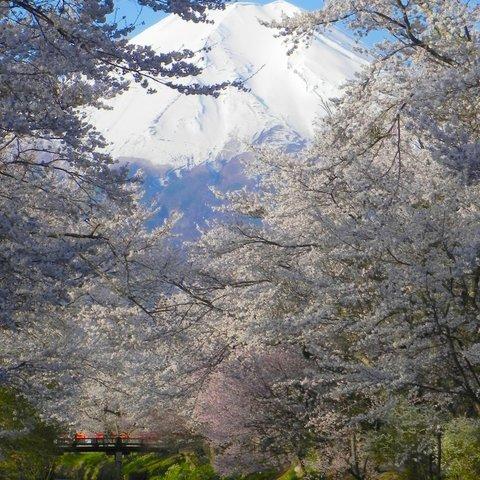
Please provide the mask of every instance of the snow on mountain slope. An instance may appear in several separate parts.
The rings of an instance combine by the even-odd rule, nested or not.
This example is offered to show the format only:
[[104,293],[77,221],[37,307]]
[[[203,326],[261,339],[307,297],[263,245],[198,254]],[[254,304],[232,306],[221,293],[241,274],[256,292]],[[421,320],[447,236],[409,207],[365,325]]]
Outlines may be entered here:
[[151,46],[160,52],[186,48],[196,51],[206,46],[211,47],[198,61],[205,71],[193,81],[206,83],[248,78],[246,86],[250,89],[247,93],[230,87],[218,98],[199,96],[186,96],[163,86],[157,87],[157,94],[147,95],[141,87],[134,85],[125,93],[109,102],[113,110],[97,111],[92,115],[92,121],[111,143],[111,152],[115,157],[146,160],[154,165],[167,165],[174,168],[197,165],[205,161],[230,158],[246,149],[247,145],[266,142],[294,147],[299,146],[312,135],[316,117],[322,114],[321,101],[338,94],[338,86],[355,73],[366,61],[354,54],[352,41],[336,29],[316,37],[309,48],[302,46],[292,56],[287,56],[287,47],[281,38],[276,38],[273,30],[261,25],[258,20],[268,21],[299,12],[298,8],[284,1],[276,1],[263,6],[244,2],[230,4],[222,11],[210,13],[211,24],[195,24],[171,15],[132,39],[134,43]]

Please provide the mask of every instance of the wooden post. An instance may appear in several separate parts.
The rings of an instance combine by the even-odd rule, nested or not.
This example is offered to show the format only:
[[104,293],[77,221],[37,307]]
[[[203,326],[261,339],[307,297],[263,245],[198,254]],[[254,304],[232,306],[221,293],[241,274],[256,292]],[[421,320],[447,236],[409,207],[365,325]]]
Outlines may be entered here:
[[115,454],[115,480],[121,480],[122,478],[122,451],[116,451]]
[[442,480],[442,464],[441,466],[442,458],[442,429],[439,425],[437,428],[436,434],[437,438],[437,472],[438,480]]

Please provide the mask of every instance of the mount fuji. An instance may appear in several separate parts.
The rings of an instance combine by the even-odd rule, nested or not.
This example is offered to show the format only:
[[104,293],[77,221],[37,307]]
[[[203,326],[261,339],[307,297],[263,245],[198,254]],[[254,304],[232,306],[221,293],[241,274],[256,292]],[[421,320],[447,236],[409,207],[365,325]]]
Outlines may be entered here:
[[324,101],[339,94],[340,86],[368,62],[356,53],[354,42],[342,32],[333,28],[322,34],[316,34],[309,45],[300,45],[290,56],[284,39],[276,37],[276,31],[261,24],[302,12],[298,7],[281,0],[264,5],[242,2],[227,4],[224,10],[209,13],[210,23],[191,23],[171,15],[134,37],[131,42],[141,45],[148,45],[158,52],[186,49],[197,51],[207,48],[196,62],[204,71],[191,82],[208,84],[240,79],[245,81],[246,91],[228,87],[219,97],[184,95],[160,84],[156,93],[149,95],[138,84],[133,84],[127,92],[106,102],[110,109],[92,112],[91,121],[110,142],[109,152],[118,159],[140,165],[153,175],[148,181],[149,190],[159,192],[167,213],[173,209],[182,210],[191,226],[209,216],[204,205],[213,201],[208,186],[213,185],[227,188],[244,183],[238,162],[251,145],[268,144],[292,151],[302,148],[312,138],[316,120],[324,114]]

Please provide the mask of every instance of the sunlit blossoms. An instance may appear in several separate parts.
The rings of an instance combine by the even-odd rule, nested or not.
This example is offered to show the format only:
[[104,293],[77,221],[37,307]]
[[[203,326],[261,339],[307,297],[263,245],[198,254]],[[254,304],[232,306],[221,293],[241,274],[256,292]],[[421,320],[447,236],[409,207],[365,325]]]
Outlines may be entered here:
[[[403,475],[409,468],[417,478],[441,478],[440,466],[433,466],[434,448],[441,448],[441,423],[480,415],[480,263],[479,104],[480,73],[479,36],[480,7],[475,3],[452,0],[328,0],[322,9],[268,25],[293,48],[330,24],[343,23],[358,39],[381,32],[383,40],[368,52],[370,63],[326,107],[328,113],[309,148],[293,155],[261,147],[247,168],[258,184],[222,195],[224,216],[204,231],[199,241],[178,251],[169,240],[173,218],[155,230],[145,227],[156,209],[141,206],[137,182],[100,151],[104,143],[89,124],[80,107],[101,105],[101,99],[123,91],[130,79],[154,88],[153,77],[183,91],[177,79],[197,74],[192,52],[172,52],[160,57],[147,48],[129,46],[121,29],[105,20],[114,7],[111,3],[81,2],[66,5],[14,3],[2,11],[0,39],[0,121],[2,128],[0,203],[1,321],[6,347],[1,353],[0,380],[32,392],[41,410],[65,422],[107,424],[117,415],[131,429],[158,424],[159,412],[173,411],[171,424],[185,435],[200,435],[211,448],[213,463],[225,475],[296,466],[301,475],[309,475],[314,468],[331,478],[373,479],[386,468]],[[222,8],[218,2],[140,2],[202,22],[207,7]],[[217,94],[224,84],[184,92]]]
[[[288,41],[306,39],[317,29],[342,20],[360,37],[381,29],[387,38],[371,51],[371,64],[353,81],[345,86],[343,96],[331,102],[331,113],[320,127],[312,148],[293,157],[266,150],[257,151],[257,163],[248,166],[254,175],[261,174],[258,191],[241,190],[227,195],[232,221],[207,231],[193,253],[199,274],[192,284],[212,302],[210,314],[202,315],[206,330],[233,355],[246,345],[285,346],[308,359],[310,371],[297,377],[314,402],[302,427],[333,442],[337,435],[356,439],[350,448],[350,460],[361,450],[359,432],[378,423],[400,398],[467,415],[477,415],[480,406],[478,313],[479,253],[478,119],[479,57],[477,28],[479,8],[458,2],[329,1],[321,11],[301,15],[273,25]],[[348,468],[361,479],[360,459]]]

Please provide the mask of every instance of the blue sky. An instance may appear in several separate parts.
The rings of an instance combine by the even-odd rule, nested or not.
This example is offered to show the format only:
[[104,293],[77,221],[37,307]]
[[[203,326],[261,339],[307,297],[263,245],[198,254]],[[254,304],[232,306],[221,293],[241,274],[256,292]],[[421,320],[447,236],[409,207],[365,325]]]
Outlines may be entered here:
[[[163,12],[154,12],[150,9],[145,7],[140,7],[136,0],[116,0],[117,11],[116,13],[118,24],[129,23],[135,23],[136,28],[129,36],[134,36],[150,26],[154,24],[166,16]],[[321,8],[324,0],[285,0],[306,10],[313,10]],[[383,38],[383,33],[379,32],[373,32],[361,41],[365,46],[371,46],[375,43]],[[253,1],[254,3],[265,4],[273,0],[243,0],[246,1]],[[340,28],[348,34],[348,30],[340,25]],[[125,17],[124,21],[121,17]]]
[[[165,17],[165,14],[157,12],[157,13],[145,7],[141,8],[135,0],[118,0],[115,4],[119,7],[116,14],[119,21],[124,16],[127,23],[136,22],[137,27],[133,34],[136,35],[146,28],[152,25]],[[322,5],[322,0],[287,0],[302,8],[310,10],[318,9]],[[272,0],[264,1],[260,0],[254,2],[264,4],[269,2]],[[122,25],[122,20],[118,22]]]

